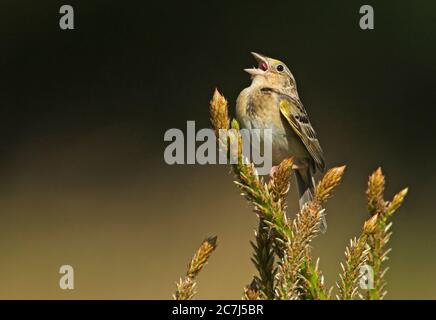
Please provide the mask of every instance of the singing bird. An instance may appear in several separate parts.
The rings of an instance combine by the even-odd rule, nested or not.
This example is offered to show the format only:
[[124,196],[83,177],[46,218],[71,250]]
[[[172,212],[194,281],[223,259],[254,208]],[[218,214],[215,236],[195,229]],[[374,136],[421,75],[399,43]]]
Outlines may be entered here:
[[[295,79],[288,67],[282,62],[257,53],[251,52],[258,63],[258,68],[243,69],[250,74],[252,81],[250,86],[241,91],[237,99],[236,116],[241,128],[252,129],[272,129],[272,163],[274,167],[286,158],[293,157],[294,163],[293,167],[299,194],[299,205],[301,209],[307,201],[313,200],[315,184],[314,175],[318,169],[321,173],[325,167],[323,152],[314,129],[309,120],[308,115],[299,97]],[[324,216],[320,230],[325,231],[327,227]]]

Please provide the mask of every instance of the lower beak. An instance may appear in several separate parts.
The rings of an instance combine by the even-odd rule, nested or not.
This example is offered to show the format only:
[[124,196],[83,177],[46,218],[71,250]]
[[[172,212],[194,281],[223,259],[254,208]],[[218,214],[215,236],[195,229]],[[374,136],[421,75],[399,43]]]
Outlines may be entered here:
[[247,68],[243,70],[245,71],[251,75],[253,76],[260,75],[264,74],[266,72],[262,70],[257,68]]

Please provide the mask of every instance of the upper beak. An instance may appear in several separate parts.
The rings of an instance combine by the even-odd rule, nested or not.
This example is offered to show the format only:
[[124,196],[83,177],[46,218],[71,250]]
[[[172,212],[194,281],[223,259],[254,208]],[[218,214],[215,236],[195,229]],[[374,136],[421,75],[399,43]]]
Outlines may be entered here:
[[251,53],[258,63],[259,64],[259,68],[248,68],[243,70],[253,76],[257,75],[261,75],[265,73],[265,72],[268,68],[268,61],[266,57],[260,54],[253,52],[251,52]]
[[260,54],[253,52],[251,52],[251,53],[256,60],[257,61],[260,63],[260,62],[264,62],[267,63],[267,61],[266,57]]

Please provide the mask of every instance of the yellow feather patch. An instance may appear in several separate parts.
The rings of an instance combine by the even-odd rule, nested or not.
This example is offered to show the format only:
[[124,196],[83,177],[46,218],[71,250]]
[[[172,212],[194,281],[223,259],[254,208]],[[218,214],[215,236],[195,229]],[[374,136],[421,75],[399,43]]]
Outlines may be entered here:
[[296,134],[301,138],[302,138],[302,135],[300,131],[299,127],[294,121],[291,114],[291,110],[292,106],[290,102],[288,100],[284,99],[279,101],[279,108],[282,114],[287,120]]

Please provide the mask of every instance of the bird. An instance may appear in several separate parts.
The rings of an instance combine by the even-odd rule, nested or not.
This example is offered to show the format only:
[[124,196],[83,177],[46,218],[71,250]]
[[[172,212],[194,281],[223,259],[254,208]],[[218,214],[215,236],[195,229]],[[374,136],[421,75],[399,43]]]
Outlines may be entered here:
[[[309,120],[308,115],[299,97],[295,79],[289,68],[282,61],[257,53],[251,52],[259,66],[243,70],[251,76],[251,85],[240,92],[236,102],[236,119],[241,127],[249,130],[256,129],[271,129],[272,135],[272,164],[271,175],[282,160],[292,157],[294,174],[299,194],[299,206],[301,210],[307,202],[313,200],[315,189],[315,181],[314,176],[317,171],[324,172],[325,166],[323,152],[315,131]],[[324,214],[320,226],[321,231],[325,233],[327,226]]]

